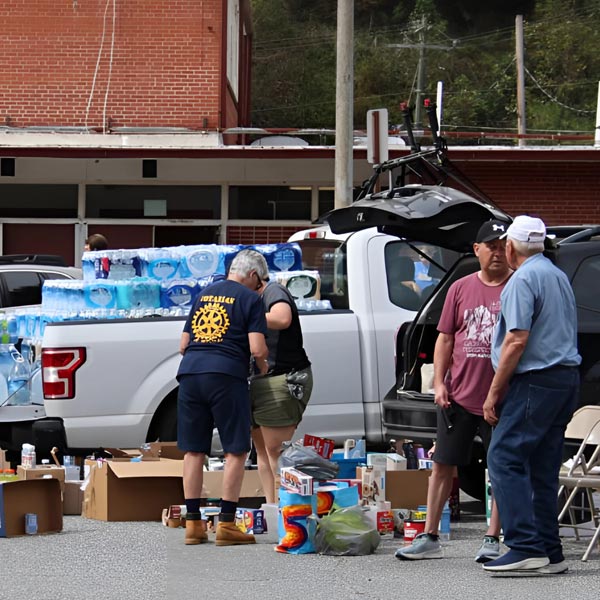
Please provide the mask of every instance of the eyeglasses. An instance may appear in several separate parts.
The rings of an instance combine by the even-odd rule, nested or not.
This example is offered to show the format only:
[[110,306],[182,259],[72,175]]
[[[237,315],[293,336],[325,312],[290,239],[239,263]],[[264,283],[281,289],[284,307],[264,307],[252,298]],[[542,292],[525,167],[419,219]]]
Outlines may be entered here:
[[253,275],[255,275],[257,280],[257,283],[255,288],[254,291],[258,291],[262,287],[263,283],[261,279],[258,274],[259,273],[253,272]]

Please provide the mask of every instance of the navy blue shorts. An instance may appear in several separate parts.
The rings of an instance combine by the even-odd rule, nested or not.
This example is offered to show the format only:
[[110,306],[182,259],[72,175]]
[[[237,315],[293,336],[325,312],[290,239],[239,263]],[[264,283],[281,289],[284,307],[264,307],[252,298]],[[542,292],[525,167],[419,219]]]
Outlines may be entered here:
[[234,454],[242,454],[250,451],[251,412],[248,385],[247,381],[229,375],[217,373],[185,374],[179,377],[179,385],[177,411],[178,447],[182,450],[210,454],[214,427],[218,430],[224,452]]

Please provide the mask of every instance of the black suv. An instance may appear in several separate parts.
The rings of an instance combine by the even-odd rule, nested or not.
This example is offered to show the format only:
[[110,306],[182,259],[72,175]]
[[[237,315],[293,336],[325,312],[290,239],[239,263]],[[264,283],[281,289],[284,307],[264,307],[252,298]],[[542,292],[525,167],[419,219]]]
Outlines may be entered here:
[[[423,373],[430,374],[438,323],[448,288],[455,280],[479,269],[479,264],[472,252],[472,241],[483,221],[497,219],[510,223],[511,217],[490,203],[473,198],[453,188],[439,186],[409,185],[370,195],[346,208],[335,210],[324,217],[333,231],[339,233],[374,227],[383,232],[401,237],[421,255],[423,249],[415,242],[422,242],[455,251],[443,255],[452,258],[453,264],[440,264],[435,257],[427,257],[433,267],[443,276],[412,322],[403,324],[398,331],[396,348],[397,386],[386,396],[383,406],[383,426],[387,438],[409,438],[431,445],[436,435],[436,416],[433,395],[421,378]],[[597,340],[600,333],[600,226],[549,227],[546,255],[567,274],[574,290],[578,309],[578,332],[579,350],[582,356],[580,405],[600,403],[600,345]],[[484,492],[483,480],[485,464],[483,447],[477,444],[471,465],[459,471],[462,489],[472,496],[481,498]]]

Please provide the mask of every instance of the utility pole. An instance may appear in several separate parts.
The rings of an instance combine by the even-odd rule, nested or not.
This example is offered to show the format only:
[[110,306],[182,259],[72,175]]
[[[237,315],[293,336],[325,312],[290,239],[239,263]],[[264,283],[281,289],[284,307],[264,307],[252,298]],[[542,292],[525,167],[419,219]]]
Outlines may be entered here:
[[425,88],[425,47],[425,33],[427,22],[424,14],[421,19],[421,24],[419,30],[419,57],[417,73],[417,86],[415,92],[415,99],[416,103],[415,112],[415,127],[420,129],[422,126],[422,121],[421,117],[422,113],[423,96]]
[[439,44],[426,44],[426,33],[428,25],[427,18],[423,15],[420,23],[414,32],[419,34],[418,43],[408,43],[388,44],[387,47],[399,49],[404,48],[415,49],[419,49],[419,56],[417,68],[417,73],[415,95],[415,111],[414,128],[423,128],[422,118],[423,102],[423,96],[425,95],[426,81],[426,50],[431,49],[448,51],[455,47],[455,42],[450,46]]
[[[523,23],[523,15],[516,15],[516,29],[515,33],[516,43],[517,88],[517,118],[518,134],[523,136],[526,132],[526,109],[525,94],[524,59],[524,46]],[[524,147],[527,141],[523,138],[519,138],[518,143],[518,147]]]
[[336,68],[336,135],[335,158],[335,187],[334,204],[335,208],[342,208],[351,204],[353,200],[353,96],[353,48],[354,0],[338,0],[337,7],[337,45]]

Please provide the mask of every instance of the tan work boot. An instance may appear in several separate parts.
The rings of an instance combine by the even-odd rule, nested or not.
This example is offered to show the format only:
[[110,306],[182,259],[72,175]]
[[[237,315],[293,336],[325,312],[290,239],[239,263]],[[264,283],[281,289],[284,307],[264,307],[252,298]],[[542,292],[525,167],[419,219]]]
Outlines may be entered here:
[[185,545],[195,545],[208,542],[208,536],[206,526],[206,522],[200,519],[198,514],[198,518],[193,518],[192,514],[188,514],[185,523]]
[[245,544],[255,544],[256,542],[254,535],[244,533],[236,526],[234,522],[226,522],[220,521],[217,526],[216,533],[216,545],[219,546],[240,545]]

